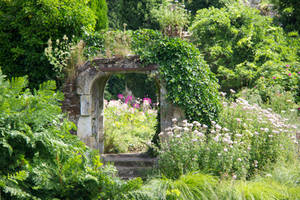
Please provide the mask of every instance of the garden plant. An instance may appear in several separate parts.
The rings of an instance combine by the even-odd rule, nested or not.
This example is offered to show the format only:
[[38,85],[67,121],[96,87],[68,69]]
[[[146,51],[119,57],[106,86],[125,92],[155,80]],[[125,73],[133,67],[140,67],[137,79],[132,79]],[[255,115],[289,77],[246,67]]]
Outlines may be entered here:
[[[245,0],[178,0],[123,0],[119,1],[113,0],[38,0],[0,0],[0,108],[0,199],[42,199],[161,200],[198,200],[202,199],[247,200],[300,200],[300,163],[299,159],[300,115],[300,67],[299,2],[294,0],[262,0],[255,9]],[[80,65],[95,58],[124,58],[135,54],[145,66],[155,64],[159,66],[156,75],[157,81],[167,89],[167,99],[185,112],[186,120],[180,121],[174,117],[171,127],[159,131],[160,115],[159,105],[153,103],[148,96],[140,100],[124,93],[124,88],[114,82],[130,83],[130,78],[121,75],[114,78],[104,93],[109,99],[105,103],[105,152],[110,153],[146,151],[150,146],[158,160],[156,168],[149,172],[147,177],[123,180],[117,177],[117,169],[111,164],[102,164],[100,154],[87,147],[75,134],[77,128],[62,111],[61,106],[64,96],[60,90],[62,85],[74,80]],[[150,84],[145,84],[139,90],[156,93]]]

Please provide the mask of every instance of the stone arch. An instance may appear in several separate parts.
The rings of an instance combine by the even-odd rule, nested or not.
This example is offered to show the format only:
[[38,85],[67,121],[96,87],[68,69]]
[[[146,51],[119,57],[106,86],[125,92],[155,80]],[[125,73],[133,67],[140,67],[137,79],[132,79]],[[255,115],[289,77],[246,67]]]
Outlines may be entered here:
[[[136,55],[124,58],[96,59],[86,63],[78,69],[77,76],[73,84],[69,85],[69,89],[65,93],[65,102],[63,105],[64,110],[68,112],[70,117],[77,125],[77,136],[89,146],[100,151],[103,154],[104,146],[104,89],[107,81],[112,74],[121,73],[155,73],[158,69],[158,65],[153,65],[143,66],[138,57]],[[178,107],[169,103],[166,98],[167,92],[162,81],[160,81],[159,88],[160,118],[160,128],[163,130],[170,126],[174,117],[180,120],[184,119],[184,112]],[[70,107],[77,108],[77,112],[72,113]],[[76,94],[74,94],[74,85],[76,89]],[[70,87],[73,88],[70,93]]]

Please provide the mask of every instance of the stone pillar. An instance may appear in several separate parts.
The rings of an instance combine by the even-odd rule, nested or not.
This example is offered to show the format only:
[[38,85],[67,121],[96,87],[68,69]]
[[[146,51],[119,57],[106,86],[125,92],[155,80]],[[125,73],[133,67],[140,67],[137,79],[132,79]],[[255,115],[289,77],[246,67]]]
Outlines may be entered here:
[[179,107],[171,103],[167,100],[167,91],[164,83],[161,83],[160,88],[160,121],[161,131],[163,131],[167,128],[172,126],[172,119],[175,118],[179,121],[181,121],[185,119],[185,114],[183,110]]

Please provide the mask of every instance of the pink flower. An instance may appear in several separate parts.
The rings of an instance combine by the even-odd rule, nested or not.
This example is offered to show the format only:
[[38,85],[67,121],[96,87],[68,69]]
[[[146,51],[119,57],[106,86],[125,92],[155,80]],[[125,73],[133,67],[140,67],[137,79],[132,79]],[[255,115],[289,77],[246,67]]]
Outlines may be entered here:
[[289,73],[288,76],[291,76],[293,74]]
[[276,79],[275,75],[274,77],[273,75],[272,79]]
[[133,97],[131,96],[127,96],[125,100],[126,105],[129,101],[132,101]]
[[140,107],[140,105],[136,103],[132,106],[135,108],[139,109]]
[[297,73],[300,74],[300,71]]
[[123,99],[125,97],[121,94],[119,94],[117,95],[118,99]]
[[151,98],[143,98],[143,103],[147,104],[151,104],[152,103]]
[[291,66],[287,64],[286,67],[290,67]]

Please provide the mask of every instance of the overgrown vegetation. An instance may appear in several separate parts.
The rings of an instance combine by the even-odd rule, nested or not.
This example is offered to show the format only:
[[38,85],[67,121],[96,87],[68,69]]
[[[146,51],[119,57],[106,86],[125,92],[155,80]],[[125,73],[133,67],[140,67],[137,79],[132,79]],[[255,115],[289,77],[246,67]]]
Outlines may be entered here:
[[[56,0],[43,0],[39,1],[31,0],[14,0],[10,1],[4,0],[0,0],[0,6],[1,10],[0,15],[0,65],[3,71],[9,78],[27,75],[29,80],[30,88],[37,88],[43,81],[57,78],[57,72],[53,70],[52,66],[44,55],[44,50],[49,39],[53,41],[60,39],[65,35],[69,38],[82,36],[84,31],[94,31],[96,24],[108,24],[104,16],[108,13],[103,12],[96,15],[89,6],[89,1],[67,0],[58,1]],[[97,5],[101,7],[105,7],[105,1],[101,1]],[[92,6],[96,11],[100,10],[92,2]],[[98,29],[106,26],[99,25]]]
[[296,132],[299,127],[286,123],[286,120],[279,115],[274,113],[269,109],[263,109],[256,105],[249,104],[246,100],[240,98],[233,102],[223,102],[223,110],[220,116],[219,123],[213,122],[213,128],[209,130],[207,125],[197,122],[189,123],[185,121],[179,127],[176,123],[166,131],[159,134],[163,142],[160,150],[159,159],[159,166],[162,173],[169,178],[177,178],[186,173],[198,170],[225,178],[233,177],[233,179],[248,178],[270,168],[278,162],[285,162],[290,159],[294,160],[296,149]]
[[[227,0],[189,0],[185,1],[153,0],[136,1],[132,0],[108,1],[109,23],[106,17],[107,8],[104,0],[81,1],[75,0],[42,0],[38,1],[0,0],[0,63],[10,82],[0,73],[0,199],[73,199],[136,200],[250,199],[300,200],[299,143],[300,84],[300,71],[299,2],[290,0],[269,0],[262,3],[276,10],[274,18],[263,16],[265,11],[247,7],[245,1]],[[64,96],[56,89],[54,81],[46,82],[37,87],[43,80],[54,79],[60,83],[76,76],[76,69],[84,60],[96,57],[125,57],[132,54],[139,55],[143,64],[159,64],[159,81],[168,89],[168,99],[185,110],[187,120],[178,123],[174,118],[172,126],[160,133],[160,148],[156,147],[159,159],[157,168],[144,184],[140,178],[124,181],[115,177],[116,170],[112,165],[103,166],[98,154],[86,147],[77,137],[70,134],[70,130],[76,129],[75,125],[67,120],[59,107]],[[143,107],[120,94],[119,101],[110,101],[106,106],[106,152],[116,152],[145,150],[147,142],[154,133],[155,116],[157,111],[147,105]],[[31,91],[26,78],[12,78],[21,75],[28,75]],[[108,25],[116,31],[100,31]],[[116,95],[115,90],[109,89],[105,95]],[[191,23],[189,29],[191,36],[182,34]],[[147,30],[139,28],[161,29],[162,33],[156,30]],[[221,88],[223,99],[218,94]],[[48,48],[44,52],[48,40]],[[142,91],[152,91],[148,88]]]
[[271,18],[260,15],[258,10],[238,4],[234,4],[217,10],[217,8],[203,9],[198,12],[190,30],[192,34],[192,40],[198,47],[203,54],[205,59],[219,79],[222,90],[229,91],[229,89],[239,90],[244,87],[252,88],[254,87],[259,88],[261,93],[265,93],[266,89],[274,84],[282,86],[285,90],[293,92],[299,98],[300,90],[299,92],[300,78],[299,73],[300,69],[299,56],[299,36],[295,33],[291,33],[288,37],[281,28],[274,25]]
[[77,136],[71,135],[69,131],[76,128],[73,123],[65,119],[64,113],[62,114],[59,102],[63,99],[63,94],[59,92],[55,92],[55,81],[46,82],[40,86],[39,90],[35,90],[33,94],[26,88],[28,81],[24,78],[16,78],[9,82],[4,80],[4,76],[0,73],[0,173],[0,191],[1,199],[113,199],[120,193],[139,188],[143,182],[139,179],[125,182],[113,177],[115,171],[111,166],[103,167],[98,154],[86,147],[84,143],[79,140]]

